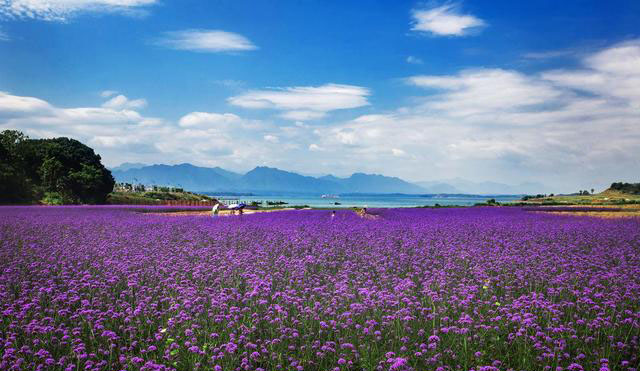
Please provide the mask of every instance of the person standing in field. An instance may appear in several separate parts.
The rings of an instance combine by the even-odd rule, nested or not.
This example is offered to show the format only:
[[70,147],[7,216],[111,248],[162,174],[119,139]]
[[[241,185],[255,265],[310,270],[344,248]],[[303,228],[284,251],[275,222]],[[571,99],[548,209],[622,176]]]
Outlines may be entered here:
[[215,204],[212,209],[212,217],[214,218],[218,216],[220,205],[219,201],[218,203]]
[[364,218],[367,214],[367,205],[364,205],[364,207],[358,210],[357,213],[360,217]]
[[369,213],[367,209],[367,205],[364,206],[364,207],[360,209],[356,212],[361,218],[370,219],[379,219],[380,217],[379,213]]

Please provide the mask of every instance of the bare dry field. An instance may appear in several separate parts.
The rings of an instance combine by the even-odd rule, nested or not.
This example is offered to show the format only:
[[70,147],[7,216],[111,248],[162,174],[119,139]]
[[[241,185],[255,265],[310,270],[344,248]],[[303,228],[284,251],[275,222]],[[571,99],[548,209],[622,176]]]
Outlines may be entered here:
[[[616,205],[615,208],[622,209],[619,211],[544,211],[540,213],[546,213],[570,215],[576,215],[610,219],[611,218],[627,218],[640,217],[640,205],[636,204],[629,205]],[[613,206],[601,205],[572,205],[575,209],[583,208],[587,209],[600,208],[610,208]],[[563,206],[558,206],[559,208]]]

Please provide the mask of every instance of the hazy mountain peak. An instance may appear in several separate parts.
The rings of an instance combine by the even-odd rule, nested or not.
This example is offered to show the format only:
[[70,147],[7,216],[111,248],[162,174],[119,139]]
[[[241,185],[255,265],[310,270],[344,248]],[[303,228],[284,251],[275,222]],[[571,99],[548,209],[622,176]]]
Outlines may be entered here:
[[147,166],[146,164],[140,163],[135,163],[125,162],[123,163],[110,169],[110,170],[115,171],[124,171],[132,169],[136,169],[141,168]]
[[179,186],[192,191],[271,191],[313,193],[424,193],[424,189],[418,186],[394,177],[388,177],[378,174],[355,173],[348,178],[340,178],[330,175],[319,177],[306,176],[272,167],[264,166],[258,166],[243,175],[228,171],[218,167],[214,168],[200,167],[187,163],[176,165],[156,165],[122,171],[117,170],[113,172],[116,181],[136,183]]
[[535,182],[523,182],[516,184],[508,184],[492,181],[479,181],[477,182],[458,177],[454,178],[437,181],[421,182],[416,183],[432,191],[429,193],[454,193],[477,194],[495,195],[502,194],[533,194],[544,193],[547,188],[545,185]]

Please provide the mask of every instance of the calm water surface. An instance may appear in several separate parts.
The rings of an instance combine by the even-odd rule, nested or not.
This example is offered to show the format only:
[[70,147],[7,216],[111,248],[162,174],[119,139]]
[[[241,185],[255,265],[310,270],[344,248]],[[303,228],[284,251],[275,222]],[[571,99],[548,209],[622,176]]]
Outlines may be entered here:
[[[266,201],[281,201],[286,202],[288,206],[301,205],[307,205],[313,207],[361,207],[365,206],[375,208],[389,208],[402,207],[431,206],[438,204],[445,206],[452,205],[467,206],[486,201],[492,198],[499,202],[512,201],[519,200],[521,196],[517,195],[484,196],[472,195],[406,195],[402,194],[384,195],[361,194],[359,195],[339,195],[339,198],[334,199],[330,198],[322,198],[320,194],[264,193],[265,194],[256,193],[251,196],[220,196],[213,193],[206,193],[212,196],[215,196],[224,201],[231,202],[243,202],[248,204],[253,201],[266,203]],[[335,206],[336,202],[341,204]]]

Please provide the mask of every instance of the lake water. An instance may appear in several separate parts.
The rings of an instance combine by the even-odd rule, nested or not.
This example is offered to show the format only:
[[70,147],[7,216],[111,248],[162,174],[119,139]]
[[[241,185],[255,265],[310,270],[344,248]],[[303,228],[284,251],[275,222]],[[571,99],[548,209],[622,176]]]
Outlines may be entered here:
[[[280,201],[288,203],[284,206],[307,205],[313,207],[361,207],[366,206],[372,208],[391,208],[402,207],[433,206],[437,204],[444,206],[454,205],[463,206],[469,206],[477,203],[484,202],[492,198],[499,202],[514,201],[519,200],[521,196],[517,195],[484,196],[474,195],[416,195],[394,194],[357,194],[339,195],[339,198],[322,198],[320,194],[316,195],[310,194],[276,193],[255,193],[251,196],[221,196],[214,193],[205,193],[220,199],[223,203],[232,202],[241,202],[249,204],[253,201],[263,202],[262,206],[266,206],[266,201]],[[334,205],[337,201],[341,205]]]

